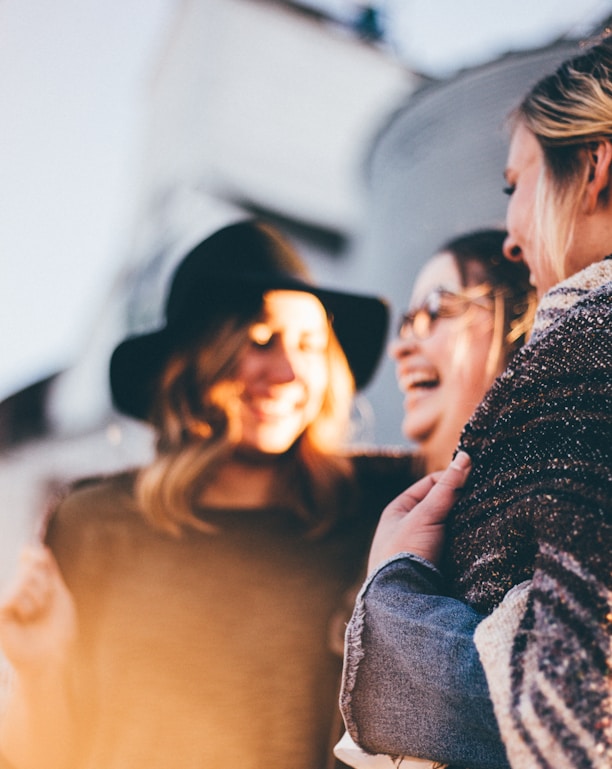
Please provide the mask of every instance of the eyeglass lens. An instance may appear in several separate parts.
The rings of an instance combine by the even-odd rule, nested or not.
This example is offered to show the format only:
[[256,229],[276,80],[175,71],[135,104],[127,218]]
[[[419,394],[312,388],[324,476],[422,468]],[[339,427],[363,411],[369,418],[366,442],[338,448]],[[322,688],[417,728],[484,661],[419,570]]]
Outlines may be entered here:
[[438,318],[440,309],[440,292],[433,292],[426,297],[422,306],[416,309],[403,314],[401,318],[398,332],[400,336],[405,336],[410,330],[419,339],[426,339],[432,332],[432,328],[435,321]]
[[[483,293],[474,297],[454,293],[440,289],[431,292],[425,299],[421,306],[402,315],[398,331],[400,337],[404,337],[411,331],[416,338],[422,340],[428,338],[432,333],[435,322],[441,317],[449,318],[458,316],[464,313],[471,304],[479,304],[487,295]],[[483,286],[483,290],[490,291],[489,286]]]

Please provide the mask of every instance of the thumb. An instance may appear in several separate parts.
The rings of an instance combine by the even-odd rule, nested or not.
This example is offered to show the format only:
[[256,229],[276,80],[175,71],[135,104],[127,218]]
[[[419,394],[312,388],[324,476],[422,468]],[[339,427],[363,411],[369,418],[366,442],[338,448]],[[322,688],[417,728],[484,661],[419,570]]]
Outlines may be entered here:
[[465,451],[459,451],[445,470],[440,476],[436,485],[446,486],[454,491],[461,489],[465,484],[472,468],[471,458]]
[[471,460],[466,452],[460,451],[436,480],[435,484],[429,493],[427,512],[431,523],[441,523],[445,521],[457,498],[457,492],[461,490],[466,482],[472,467]]

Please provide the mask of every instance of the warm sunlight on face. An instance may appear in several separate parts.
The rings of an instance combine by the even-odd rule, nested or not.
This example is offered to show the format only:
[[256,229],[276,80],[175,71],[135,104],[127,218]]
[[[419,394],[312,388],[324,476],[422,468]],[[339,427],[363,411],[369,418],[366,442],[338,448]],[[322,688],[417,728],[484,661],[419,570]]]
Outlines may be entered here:
[[265,294],[261,318],[252,325],[249,331],[250,342],[241,357],[235,380],[241,385],[239,410],[242,429],[241,447],[263,453],[281,453],[288,450],[320,411],[328,384],[329,373],[328,364],[329,325],[324,307],[315,296],[304,292],[277,290]]
[[537,242],[535,222],[536,202],[536,193],[538,182],[544,170],[544,157],[537,139],[524,125],[519,124],[513,134],[509,150],[505,174],[507,185],[506,193],[510,196],[507,209],[506,224],[508,235],[504,247],[504,251],[507,257],[515,261],[523,260],[530,271],[530,282],[536,287],[538,295],[542,296],[546,291],[558,282],[558,277],[551,265],[551,261],[544,252],[542,244]]
[[[417,443],[425,458],[428,471],[444,468],[450,459],[462,429],[498,372],[486,372],[493,335],[493,301],[487,297],[486,290],[463,286],[453,256],[448,253],[441,253],[432,258],[420,272],[411,299],[410,310],[428,306],[431,312],[428,318],[413,316],[412,324],[406,323],[389,350],[396,363],[396,375],[399,388],[405,394],[403,431],[407,438]],[[474,293],[473,300],[462,300]],[[436,318],[436,305],[440,310]]]

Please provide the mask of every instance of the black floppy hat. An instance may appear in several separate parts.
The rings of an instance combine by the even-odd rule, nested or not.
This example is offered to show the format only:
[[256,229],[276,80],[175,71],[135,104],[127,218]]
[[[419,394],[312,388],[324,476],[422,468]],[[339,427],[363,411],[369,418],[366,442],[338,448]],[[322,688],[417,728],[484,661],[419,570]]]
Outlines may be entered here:
[[110,383],[114,404],[123,413],[144,420],[148,418],[157,381],[168,359],[181,343],[196,339],[215,319],[227,312],[228,307],[256,308],[261,296],[268,290],[280,289],[302,291],[314,295],[322,303],[331,319],[333,328],[347,359],[358,389],[363,388],[371,378],[381,357],[388,329],[389,313],[387,303],[378,297],[359,295],[318,287],[311,282],[307,269],[293,250],[273,228],[252,219],[224,227],[194,247],[183,259],[174,273],[165,308],[165,325],[156,331],[126,339],[113,352],[110,364]]

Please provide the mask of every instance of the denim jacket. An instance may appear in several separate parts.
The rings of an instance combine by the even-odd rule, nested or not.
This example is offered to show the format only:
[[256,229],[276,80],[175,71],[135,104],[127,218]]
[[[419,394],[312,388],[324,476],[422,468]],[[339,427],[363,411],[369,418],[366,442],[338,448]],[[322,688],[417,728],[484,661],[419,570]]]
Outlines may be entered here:
[[361,589],[346,633],[341,708],[348,732],[356,743],[369,753],[425,758],[444,764],[480,769],[505,769],[509,766],[495,717],[484,672],[474,642],[474,631],[484,617],[464,603],[442,595],[442,576],[430,562],[409,553],[402,553],[388,560],[372,573]]

